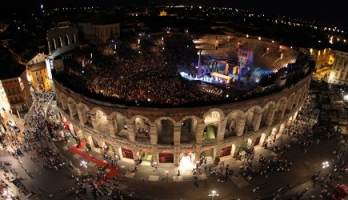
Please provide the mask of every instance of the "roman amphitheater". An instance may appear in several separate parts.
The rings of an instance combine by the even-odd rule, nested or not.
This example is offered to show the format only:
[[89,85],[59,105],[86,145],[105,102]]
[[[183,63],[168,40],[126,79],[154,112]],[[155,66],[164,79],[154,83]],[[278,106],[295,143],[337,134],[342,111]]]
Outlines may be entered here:
[[[235,101],[233,99],[218,103],[214,102],[201,104],[182,105],[168,106],[158,106],[154,103],[149,105],[141,104],[123,104],[118,101],[105,101],[101,98],[94,98],[90,95],[86,95],[72,88],[54,74],[54,81],[58,108],[61,118],[68,127],[78,141],[86,141],[87,148],[96,152],[105,153],[116,156],[125,161],[130,162],[141,159],[143,163],[179,166],[183,160],[189,160],[194,163],[203,156],[211,162],[218,158],[222,160],[238,156],[240,152],[257,146],[261,146],[268,140],[276,139],[282,135],[283,131],[296,117],[307,96],[311,79],[311,73],[307,71],[302,78],[291,84],[284,86],[279,89],[259,95],[253,96]],[[225,93],[221,98],[229,97]],[[266,49],[265,54],[272,50]]]
[[[268,137],[277,137],[282,134],[283,130],[296,116],[307,95],[311,77],[309,76],[292,87],[270,95],[249,100],[224,105],[186,108],[168,108],[126,107],[106,103],[85,97],[66,88],[61,84],[55,82],[58,105],[64,118],[70,122],[79,138],[85,138],[92,149],[99,152],[104,148],[108,148],[123,159],[134,159],[141,155],[148,154],[158,163],[170,163],[179,164],[180,159],[183,155],[190,154],[224,158],[236,155],[241,147],[250,147],[263,144]],[[149,134],[142,134],[148,130]]]

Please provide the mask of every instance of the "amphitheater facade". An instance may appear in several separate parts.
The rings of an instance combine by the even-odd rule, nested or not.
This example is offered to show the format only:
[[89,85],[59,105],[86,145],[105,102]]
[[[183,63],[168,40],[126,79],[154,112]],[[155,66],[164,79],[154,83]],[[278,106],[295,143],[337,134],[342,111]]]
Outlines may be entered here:
[[276,139],[282,134],[285,127],[291,124],[292,120],[296,118],[298,112],[305,100],[308,93],[311,76],[310,75],[289,88],[264,96],[228,104],[197,107],[163,108],[126,106],[111,104],[88,98],[67,88],[61,83],[55,80],[55,86],[57,98],[57,107],[63,120],[70,124],[70,128],[77,138],[84,139],[91,150],[99,152],[105,152],[126,161],[133,162],[141,157],[160,164],[169,163],[178,165],[182,157],[188,154],[196,160],[203,155],[213,160],[218,157],[222,160],[226,158],[236,157],[243,148],[252,148],[258,145],[263,145],[268,138]]

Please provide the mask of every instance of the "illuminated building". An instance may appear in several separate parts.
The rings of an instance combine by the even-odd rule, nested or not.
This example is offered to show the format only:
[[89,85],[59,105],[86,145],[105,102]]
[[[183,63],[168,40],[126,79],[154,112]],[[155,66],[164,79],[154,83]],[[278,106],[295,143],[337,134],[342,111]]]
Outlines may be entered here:
[[[227,100],[219,104],[212,101],[205,105],[173,105],[165,106],[157,105],[154,99],[150,101],[154,104],[146,105],[117,103],[100,98],[94,95],[96,91],[89,95],[75,89],[64,80],[59,78],[68,75],[63,73],[53,73],[57,103],[57,109],[60,114],[62,121],[78,141],[86,141],[87,148],[96,152],[119,156],[121,160],[134,163],[136,159],[141,159],[143,164],[149,165],[154,162],[160,164],[168,164],[191,170],[201,157],[206,157],[209,163],[217,159],[221,160],[239,157],[241,152],[255,147],[264,145],[267,141],[275,140],[283,134],[284,129],[293,122],[307,97],[312,73],[306,73],[295,82],[285,88],[261,94],[237,101],[230,100],[228,95],[217,95],[221,101]],[[270,46],[274,52],[267,56],[259,56],[264,52],[257,52],[252,56],[258,59],[269,58],[263,64],[271,63],[270,68],[278,70],[294,60],[294,50],[289,48],[283,48],[282,52],[284,56],[280,59],[280,54],[278,46],[264,40],[246,40],[255,47],[266,44]],[[204,46],[203,53],[211,52],[222,55],[225,51],[222,41],[219,48],[215,48],[215,36],[198,39],[202,42],[196,45]],[[225,71],[229,71],[224,64],[220,73],[211,73],[216,78],[229,80],[228,76],[224,75]],[[205,93],[210,96],[215,91],[210,91]],[[198,84],[203,87],[210,84]],[[107,90],[107,86],[98,90]],[[302,70],[304,61],[299,68]],[[219,38],[227,38],[225,35]],[[251,56],[246,56],[249,60]]]
[[165,10],[161,10],[159,16],[167,16],[168,14]]
[[28,80],[35,91],[48,91],[52,89],[52,83],[50,77],[49,79],[49,74],[48,70],[50,70],[46,65],[46,61],[48,58],[48,56],[44,54],[40,53],[39,53],[27,63],[27,68]]
[[348,84],[348,53],[346,52],[339,51],[335,51],[335,60],[329,75],[328,80],[329,83],[338,84]]
[[78,24],[79,29],[85,39],[92,43],[105,44],[109,40],[113,38],[116,38],[120,36],[120,23],[112,21],[106,21],[100,20],[102,21],[90,22],[82,22]]
[[205,156],[212,160],[218,157],[221,159],[235,157],[245,148],[263,145],[267,139],[280,137],[285,127],[295,118],[307,95],[311,77],[309,76],[291,88],[277,93],[258,98],[230,104],[202,107],[164,108],[134,107],[130,106],[120,107],[85,97],[78,93],[73,92],[61,83],[55,81],[55,85],[59,110],[65,120],[69,122],[73,129],[76,136],[87,141],[89,148],[98,152],[103,152],[107,149],[118,156],[123,160],[130,161],[140,158],[147,162],[154,161],[161,164],[166,163],[172,163],[179,166],[182,160],[186,160],[188,154],[194,162],[201,156]]
[[0,98],[1,102],[0,107],[5,110],[16,114],[24,112],[28,110],[32,102],[29,86],[27,79],[26,71],[25,66],[18,64],[14,59],[10,53],[5,50],[1,49],[0,52],[3,57],[0,60]]
[[47,31],[47,37],[49,52],[50,57],[54,58],[58,55],[71,50],[78,45],[79,41],[78,40],[78,29],[74,26],[72,25],[68,22],[61,22],[55,27]]
[[330,49],[326,49],[316,50],[310,49],[310,53],[315,60],[316,62],[316,67],[313,78],[320,80],[327,80],[329,76],[333,65],[335,61],[335,51],[334,51]]

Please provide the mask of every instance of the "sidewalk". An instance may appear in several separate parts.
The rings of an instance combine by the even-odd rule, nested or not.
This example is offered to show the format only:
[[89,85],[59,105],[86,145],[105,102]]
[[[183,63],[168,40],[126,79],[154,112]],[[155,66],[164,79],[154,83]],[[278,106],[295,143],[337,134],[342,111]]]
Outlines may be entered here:
[[[108,177],[113,179],[113,176],[118,176],[127,178],[132,179],[136,179],[144,181],[155,182],[161,181],[166,182],[174,182],[193,181],[197,176],[197,180],[206,180],[208,175],[204,172],[199,175],[193,175],[192,170],[185,170],[180,169],[180,177],[178,174],[179,167],[173,166],[173,164],[162,164],[157,168],[150,166],[147,164],[140,164],[135,168],[135,163],[130,161],[124,160],[118,160],[115,167],[116,173],[112,172],[115,175]],[[74,159],[74,164],[75,168],[80,168],[79,163],[83,160],[88,162],[88,172],[93,172],[97,166],[103,163],[103,167],[108,166],[109,170],[111,170],[110,166],[115,166],[105,160],[100,153],[94,151],[86,152],[86,148],[81,148],[78,150],[75,145],[70,142],[67,143],[69,144],[65,144],[62,149],[71,156],[68,156]],[[243,163],[243,161],[237,160],[231,158],[223,161],[225,166],[229,165],[230,169],[236,172],[238,171]],[[265,157],[271,157],[275,156],[275,153],[265,149],[261,147],[255,147],[255,161],[261,155]],[[237,186],[241,181],[240,179],[244,179],[244,178],[235,173],[234,177],[236,181]],[[208,167],[214,168],[217,166],[210,165]]]

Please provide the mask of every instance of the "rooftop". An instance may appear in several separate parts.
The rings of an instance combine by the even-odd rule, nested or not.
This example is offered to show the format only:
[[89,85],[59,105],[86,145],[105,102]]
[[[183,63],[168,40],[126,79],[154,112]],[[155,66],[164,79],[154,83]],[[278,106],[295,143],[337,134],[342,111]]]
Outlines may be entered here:
[[19,77],[25,70],[25,66],[18,63],[9,51],[3,48],[0,48],[0,80],[8,79],[16,77]]

